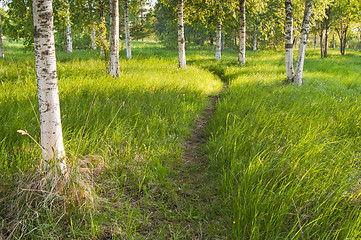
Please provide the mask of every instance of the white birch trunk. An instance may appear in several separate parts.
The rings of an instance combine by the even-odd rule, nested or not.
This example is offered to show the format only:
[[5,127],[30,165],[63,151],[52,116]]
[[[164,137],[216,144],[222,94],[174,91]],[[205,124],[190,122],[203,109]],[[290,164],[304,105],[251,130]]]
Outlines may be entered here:
[[304,64],[305,55],[307,39],[308,34],[310,26],[310,23],[309,25],[311,15],[312,5],[313,0],[306,0],[305,5],[304,16],[303,20],[301,33],[300,40],[298,55],[296,64],[294,80],[295,84],[299,86],[302,85],[302,80]]
[[127,59],[131,59],[132,58],[131,47],[130,28],[129,27],[129,11],[128,0],[124,0],[124,15],[125,29],[126,47]]
[[257,51],[257,46],[258,38],[257,29],[258,31],[257,26],[256,24],[254,27],[253,45],[253,51]]
[[119,17],[118,0],[111,0],[110,5],[110,32],[109,53],[110,58],[109,67],[109,74],[114,77],[119,77],[120,72],[119,63]]
[[96,48],[96,43],[95,28],[93,24],[91,32],[91,47],[94,51]]
[[285,63],[286,71],[287,81],[292,82],[293,80],[294,69],[293,68],[293,9],[292,0],[285,0],[285,11],[286,15],[285,26]]
[[217,21],[216,32],[216,60],[221,60],[221,56],[222,42],[222,25],[221,21]]
[[0,16],[0,58],[3,58],[4,56],[3,44],[2,37],[2,32],[1,25],[2,27],[1,17],[1,13]]
[[183,14],[183,4],[184,4],[183,0],[178,0],[178,45],[179,63],[179,68],[181,68],[185,69],[186,67],[185,45],[184,29]]
[[333,35],[333,49],[336,49],[335,36],[334,32]]
[[67,32],[66,30],[67,38],[67,52],[71,52],[73,51],[72,44],[72,38],[71,29],[70,12],[69,7],[68,5],[67,14]]
[[35,56],[35,60],[37,81],[40,118],[42,155],[46,162],[57,159],[56,165],[58,164],[63,173],[66,169],[65,154],[63,142],[60,111],[59,96],[57,80],[55,49],[55,45],[53,29],[53,19],[52,0],[33,0],[34,39]]
[[238,61],[241,63],[239,64],[245,65],[246,39],[246,17],[245,0],[239,0],[240,14],[240,22],[239,39],[240,43],[239,44],[239,52]]

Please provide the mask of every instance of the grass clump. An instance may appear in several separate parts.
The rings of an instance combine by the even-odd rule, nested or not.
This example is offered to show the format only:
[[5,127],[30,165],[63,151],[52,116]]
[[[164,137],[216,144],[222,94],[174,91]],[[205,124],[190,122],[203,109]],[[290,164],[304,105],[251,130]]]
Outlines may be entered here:
[[[222,69],[224,78],[231,79],[231,84],[218,104],[216,114],[208,131],[213,135],[208,144],[208,149],[213,168],[222,169],[219,175],[222,195],[228,206],[227,211],[231,219],[229,223],[232,229],[231,237],[237,239],[337,239],[356,238],[360,236],[360,179],[361,175],[359,158],[361,153],[359,132],[361,109],[358,104],[361,99],[359,92],[361,71],[359,67],[361,63],[359,53],[345,57],[333,55],[331,58],[320,60],[311,51],[305,64],[304,86],[300,87],[284,84],[284,75],[283,57],[281,52],[264,52],[250,54],[246,68],[231,64],[226,68]],[[342,63],[348,70],[334,63]]]

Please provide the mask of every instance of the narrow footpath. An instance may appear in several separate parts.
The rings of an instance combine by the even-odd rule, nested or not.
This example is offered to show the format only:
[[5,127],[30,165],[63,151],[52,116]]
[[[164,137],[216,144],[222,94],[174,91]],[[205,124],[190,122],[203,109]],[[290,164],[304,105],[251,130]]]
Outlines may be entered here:
[[221,205],[217,195],[218,191],[218,180],[206,173],[209,166],[209,160],[205,153],[204,148],[208,138],[207,133],[207,126],[215,114],[217,102],[220,96],[220,93],[214,96],[209,96],[210,102],[199,116],[197,117],[189,139],[186,139],[183,148],[183,164],[177,170],[177,175],[174,180],[178,186],[178,206],[184,209],[183,214],[186,220],[180,223],[184,229],[182,238],[189,239],[225,239],[226,233],[225,225],[227,225]]

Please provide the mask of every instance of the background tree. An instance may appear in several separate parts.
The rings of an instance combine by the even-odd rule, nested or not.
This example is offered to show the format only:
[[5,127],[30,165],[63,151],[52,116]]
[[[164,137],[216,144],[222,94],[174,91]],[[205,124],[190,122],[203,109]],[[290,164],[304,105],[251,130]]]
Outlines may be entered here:
[[179,68],[181,68],[185,69],[186,68],[186,64],[185,45],[184,31],[183,14],[183,4],[184,4],[183,0],[178,0],[178,54]]
[[119,61],[119,7],[118,0],[111,0],[110,3],[110,32],[109,37],[110,35],[109,46],[109,55],[110,59],[109,64],[109,74],[114,77],[119,77],[120,72]]
[[360,21],[361,16],[360,15],[360,6],[361,4],[359,0],[335,0],[335,2],[331,12],[332,18],[332,24],[335,29],[340,41],[340,51],[341,55],[344,55],[346,51],[346,45],[349,32],[351,25]]
[[127,59],[131,59],[132,58],[131,51],[131,40],[130,33],[129,16],[129,11],[128,0],[124,0],[124,17],[125,33],[126,45],[126,49]]

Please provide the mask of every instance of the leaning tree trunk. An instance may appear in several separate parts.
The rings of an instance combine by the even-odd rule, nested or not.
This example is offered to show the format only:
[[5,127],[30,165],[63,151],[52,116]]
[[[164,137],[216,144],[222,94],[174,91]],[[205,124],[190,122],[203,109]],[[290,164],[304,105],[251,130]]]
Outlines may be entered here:
[[2,34],[1,25],[2,27],[1,22],[1,13],[0,16],[0,58],[3,58],[4,56],[3,43],[2,38]]
[[295,72],[294,81],[296,85],[302,85],[302,79],[304,63],[306,47],[308,33],[310,26],[310,20],[313,0],[306,0],[305,5],[304,16],[303,20],[301,33],[300,40],[298,55],[296,65]]
[[57,80],[54,34],[53,19],[52,0],[33,0],[34,39],[35,56],[35,60],[37,81],[40,118],[42,155],[46,163],[48,163],[53,159],[57,165],[61,170],[64,175],[66,169],[65,154],[63,143],[60,112],[59,95]]
[[285,0],[285,13],[286,17],[285,24],[285,61],[286,71],[287,81],[292,82],[293,80],[293,76],[294,72],[293,67],[293,11],[292,0]]
[[119,15],[118,4],[118,0],[111,0],[110,5],[110,32],[109,53],[110,58],[109,67],[109,74],[114,77],[119,77],[120,73],[119,60]]
[[67,14],[67,32],[66,30],[67,38],[67,52],[71,52],[73,51],[72,42],[71,25],[70,16],[70,12],[69,7],[68,5]]
[[222,25],[221,21],[217,21],[216,32],[216,60],[221,60],[221,56],[222,40],[222,35],[221,31]]
[[178,0],[178,51],[179,59],[178,57],[179,63],[179,68],[181,68],[185,69],[186,68],[186,64],[185,45],[184,29],[183,16],[183,0]]
[[241,63],[239,64],[245,65],[246,45],[246,25],[245,4],[245,0],[239,0],[240,16],[240,22],[239,39],[240,43],[239,44],[239,52],[238,61]]
[[129,11],[128,0],[124,0],[124,16],[125,30],[126,48],[127,59],[131,59],[132,58],[131,47],[130,36],[129,19]]

